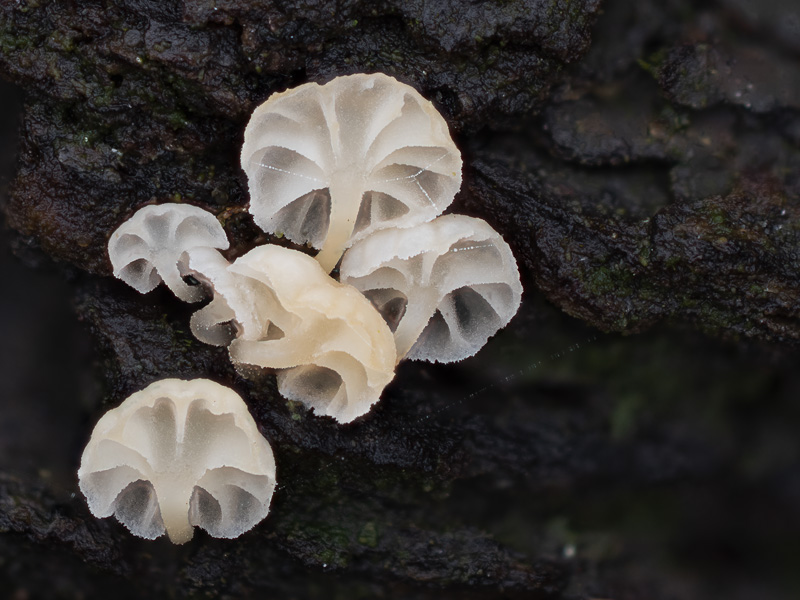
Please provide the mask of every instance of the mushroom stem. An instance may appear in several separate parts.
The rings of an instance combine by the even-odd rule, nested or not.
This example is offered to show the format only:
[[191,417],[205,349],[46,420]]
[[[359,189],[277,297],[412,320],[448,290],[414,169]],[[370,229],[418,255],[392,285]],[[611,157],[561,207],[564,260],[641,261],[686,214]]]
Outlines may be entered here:
[[177,265],[167,257],[166,259],[154,259],[154,263],[159,274],[169,289],[180,299],[186,302],[197,302],[203,298],[203,291],[202,286],[192,287],[183,281]]
[[335,173],[331,179],[329,188],[331,207],[328,232],[319,253],[315,257],[326,273],[330,273],[339,261],[351,238],[362,202],[364,187],[364,175],[359,175],[355,169],[350,168],[341,170]]
[[183,544],[191,540],[193,536],[194,529],[189,520],[189,499],[191,496],[191,491],[183,494],[164,494],[159,500],[159,507],[161,511],[162,520],[170,541],[175,544]]
[[421,288],[408,298],[406,309],[394,333],[398,364],[407,355],[422,333],[436,310],[439,300],[434,289]]

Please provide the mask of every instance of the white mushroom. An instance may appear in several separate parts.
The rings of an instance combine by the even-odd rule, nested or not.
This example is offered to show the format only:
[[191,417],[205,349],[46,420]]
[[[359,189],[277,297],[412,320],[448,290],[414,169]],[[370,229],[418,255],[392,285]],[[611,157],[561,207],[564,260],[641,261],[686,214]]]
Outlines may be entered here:
[[312,82],[272,96],[255,110],[245,131],[241,160],[250,185],[251,211],[257,224],[267,232],[283,232],[290,240],[322,249],[316,258],[328,273],[336,266],[346,246],[378,229],[389,227],[409,227],[435,218],[451,203],[461,184],[461,157],[450,136],[446,122],[432,104],[411,87],[381,73],[341,76],[322,86]]
[[154,383],[131,396],[118,407],[107,412],[99,421],[83,454],[78,476],[81,490],[87,499],[90,510],[97,518],[113,515],[136,536],[153,539],[166,532],[173,543],[182,544],[193,538],[193,526],[200,526],[215,537],[233,538],[250,529],[267,515],[275,484],[275,464],[270,446],[260,434],[242,399],[232,390],[208,380],[165,379]]
[[[340,284],[327,275],[314,259],[300,252],[272,245],[258,247],[236,260],[228,269],[236,278],[236,288],[230,288],[224,300],[231,306],[261,300],[259,322],[268,324],[260,329],[241,327],[239,335],[231,344],[229,350],[232,361],[238,365],[278,369],[279,391],[288,398],[302,402],[320,414],[331,416],[339,422],[349,422],[367,412],[393,377],[396,358],[392,334],[380,315],[365,297],[352,287]],[[257,308],[252,305],[240,314],[250,314]]]
[[370,298],[394,330],[398,359],[405,358],[444,362],[454,362],[475,354],[493,334],[508,323],[519,307],[522,290],[516,263],[509,247],[497,232],[482,220],[459,215],[446,215],[412,229],[402,230],[382,230],[356,244],[346,253],[341,266],[341,280],[357,288]]
[[115,275],[142,293],[151,292],[162,280],[181,299],[188,302],[195,302],[203,299],[203,289],[197,286],[190,286],[182,280],[180,269],[180,259],[185,251],[199,247],[227,249],[229,245],[225,232],[213,214],[192,205],[177,204],[145,205],[113,232],[109,240],[108,251]]

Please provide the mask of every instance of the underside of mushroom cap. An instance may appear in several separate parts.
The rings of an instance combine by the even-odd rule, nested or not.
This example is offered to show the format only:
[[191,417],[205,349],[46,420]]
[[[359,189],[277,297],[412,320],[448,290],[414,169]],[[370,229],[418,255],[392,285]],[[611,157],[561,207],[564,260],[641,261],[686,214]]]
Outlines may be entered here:
[[380,231],[354,245],[345,255],[341,267],[341,281],[353,285],[373,301],[393,328],[399,359],[405,358],[443,362],[454,362],[475,354],[493,334],[508,323],[519,307],[522,290],[516,263],[509,247],[497,232],[482,220],[460,215],[446,215],[412,229]]
[[396,355],[392,334],[380,315],[363,295],[352,287],[338,283],[326,274],[315,260],[305,254],[276,246],[267,245],[256,248],[234,262],[230,269],[234,273],[258,283],[273,293],[283,309],[292,315],[293,320],[274,323],[278,329],[259,339],[243,335],[232,342],[229,351],[234,363],[287,371],[279,373],[279,388],[285,396],[303,402],[320,414],[331,416],[341,422],[347,422],[367,412],[393,377]]
[[78,474],[80,486],[94,515],[100,517],[114,515],[134,534],[151,540],[166,532],[174,543],[183,543],[192,538],[194,526],[200,526],[216,537],[233,538],[251,528],[266,516],[275,484],[275,465],[271,448],[259,432],[242,399],[233,391],[209,380],[165,379],[154,383],[131,396],[118,407],[107,412],[99,421],[83,454]]
[[413,88],[381,73],[341,76],[324,85],[309,83],[274,95],[255,110],[246,129],[241,164],[248,178],[251,211],[257,224],[268,232],[281,232],[296,243],[308,243],[321,250],[317,258],[327,273],[334,268],[346,247],[372,232],[385,227],[410,227],[438,216],[452,201],[461,184],[461,157],[449,134],[448,126],[436,109]]
[[108,245],[108,251],[115,275],[142,293],[150,292],[163,280],[176,296],[187,302],[195,302],[203,299],[203,289],[183,282],[180,271],[181,256],[188,250],[199,247],[227,249],[229,245],[225,232],[214,215],[196,206],[170,203],[170,204],[144,206],[112,233]]

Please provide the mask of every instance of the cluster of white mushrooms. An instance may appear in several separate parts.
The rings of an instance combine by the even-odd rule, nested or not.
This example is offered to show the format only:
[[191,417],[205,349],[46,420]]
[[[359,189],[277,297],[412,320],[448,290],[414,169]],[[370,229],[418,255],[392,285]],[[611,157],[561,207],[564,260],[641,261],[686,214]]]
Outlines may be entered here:
[[[230,263],[220,251],[229,248],[226,234],[213,214],[183,203],[143,207],[111,235],[108,248],[115,275],[144,294],[163,281],[182,301],[212,300],[191,318],[191,330],[201,342],[227,347],[230,358],[244,376],[266,369],[276,372],[280,393],[344,424],[368,412],[393,377],[396,364],[404,358],[443,362],[457,361],[474,354],[516,313],[522,296],[518,270],[509,246],[485,221],[460,215],[438,216],[450,205],[461,184],[461,157],[440,114],[416,90],[383,74],[342,76],[323,86],[311,83],[274,95],[256,109],[246,129],[241,159],[249,184],[251,214],[262,230],[320,250],[316,256],[274,245],[258,246]],[[275,481],[272,453],[237,394],[209,381],[163,380],[134,395],[101,419],[85,452],[79,474],[81,486],[96,516],[114,515],[135,534],[152,539],[166,531],[173,543],[188,541],[196,524],[218,537],[235,537],[266,516]],[[339,264],[339,281],[329,275]]]

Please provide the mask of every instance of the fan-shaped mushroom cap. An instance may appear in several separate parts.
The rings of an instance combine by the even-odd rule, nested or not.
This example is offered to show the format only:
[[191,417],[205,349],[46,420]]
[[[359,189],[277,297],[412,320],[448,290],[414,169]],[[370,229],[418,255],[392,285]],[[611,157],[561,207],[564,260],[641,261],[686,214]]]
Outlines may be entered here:
[[270,326],[257,335],[244,331],[231,344],[229,350],[232,361],[237,364],[279,369],[278,377],[279,389],[284,396],[301,402],[315,409],[318,414],[331,416],[340,422],[349,422],[367,412],[393,377],[396,357],[392,334],[380,315],[365,297],[355,289],[337,282],[327,275],[314,259],[300,252],[272,245],[265,245],[254,249],[238,259],[229,267],[229,271],[252,286],[257,286],[259,293],[275,300],[281,309],[267,314],[261,321],[270,321]]
[[245,131],[241,165],[248,177],[252,213],[257,224],[267,232],[283,232],[290,240],[322,249],[316,258],[328,273],[336,266],[346,246],[376,230],[387,227],[409,227],[435,218],[451,203],[461,184],[461,157],[450,136],[447,124],[432,104],[411,87],[381,73],[341,76],[322,86],[312,82],[272,96],[255,110]]
[[341,280],[357,288],[370,298],[394,328],[398,357],[443,362],[454,362],[475,354],[493,334],[508,323],[519,307],[522,290],[516,263],[509,247],[498,233],[482,220],[460,215],[446,215],[409,230],[382,230],[356,244],[346,253],[341,266]]
[[227,249],[229,245],[225,232],[213,214],[193,205],[175,204],[144,206],[118,228],[109,238],[108,251],[115,275],[142,293],[150,292],[163,280],[176,296],[187,302],[199,301],[203,296],[202,288],[190,286],[182,280],[180,270],[180,258],[185,251],[198,247]]
[[100,518],[114,514],[133,534],[152,540],[166,532],[173,543],[180,544],[192,539],[193,526],[200,526],[216,537],[233,538],[250,529],[267,515],[275,483],[275,464],[270,446],[260,434],[242,399],[232,390],[208,380],[163,379],[132,395],[118,407],[107,412],[99,421],[83,454],[78,476],[81,489],[87,499],[91,513]]

